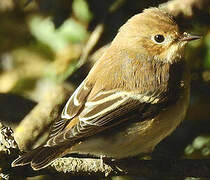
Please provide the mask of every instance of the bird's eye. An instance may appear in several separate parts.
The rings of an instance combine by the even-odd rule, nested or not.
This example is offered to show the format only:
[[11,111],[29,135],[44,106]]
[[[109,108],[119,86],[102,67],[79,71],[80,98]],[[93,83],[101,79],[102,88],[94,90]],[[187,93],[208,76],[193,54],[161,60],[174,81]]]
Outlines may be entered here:
[[159,34],[154,36],[154,40],[158,43],[160,43],[164,42],[165,39],[163,35]]

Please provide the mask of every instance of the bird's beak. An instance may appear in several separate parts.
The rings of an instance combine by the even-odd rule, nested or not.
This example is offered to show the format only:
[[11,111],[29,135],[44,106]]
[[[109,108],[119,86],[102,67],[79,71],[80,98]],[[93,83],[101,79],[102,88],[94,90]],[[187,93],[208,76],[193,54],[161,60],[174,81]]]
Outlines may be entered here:
[[180,40],[183,41],[189,41],[199,39],[203,36],[192,35],[188,33],[184,32]]

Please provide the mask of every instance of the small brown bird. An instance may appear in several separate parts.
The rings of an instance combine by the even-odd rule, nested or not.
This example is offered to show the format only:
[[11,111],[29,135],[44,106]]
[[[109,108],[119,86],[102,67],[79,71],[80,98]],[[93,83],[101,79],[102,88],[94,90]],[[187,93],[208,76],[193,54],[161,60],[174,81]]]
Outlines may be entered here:
[[157,8],[149,8],[129,19],[120,29],[110,46],[103,55],[96,63],[86,78],[76,90],[68,101],[62,113],[61,118],[53,124],[48,140],[45,145],[37,148],[17,158],[12,164],[13,167],[25,165],[30,163],[33,170],[39,170],[46,167],[54,160],[67,154],[74,153],[97,156],[104,156],[116,159],[130,157],[145,153],[150,153],[159,142],[173,131],[178,126],[185,116],[189,101],[189,97],[190,81],[189,72],[183,59],[183,53],[186,43],[200,37],[180,32],[179,27],[170,15],[163,11]]

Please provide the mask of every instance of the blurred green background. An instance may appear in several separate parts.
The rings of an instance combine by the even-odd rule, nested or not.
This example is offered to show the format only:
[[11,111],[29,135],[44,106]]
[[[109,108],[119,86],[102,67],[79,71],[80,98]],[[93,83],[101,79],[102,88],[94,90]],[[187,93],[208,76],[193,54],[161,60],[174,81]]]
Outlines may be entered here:
[[[52,88],[58,84],[66,84],[74,88],[77,86],[86,75],[92,65],[97,59],[103,51],[103,47],[112,40],[118,29],[128,18],[148,7],[157,6],[168,1],[160,0],[131,0],[62,0],[39,0],[33,1],[19,0],[0,0],[0,120],[14,127],[26,116],[35,105],[39,103],[45,94]],[[210,158],[210,27],[210,6],[208,0],[201,0],[200,3],[196,3],[191,7],[190,0],[182,0],[183,7],[175,6],[179,10],[169,9],[176,16],[177,20],[186,30],[195,34],[203,35],[203,39],[191,43],[187,46],[185,58],[190,66],[192,74],[191,103],[186,119],[178,129],[169,137],[160,143],[153,154],[154,157],[189,158]],[[149,179],[140,177],[113,177],[112,180],[131,179]],[[42,176],[41,179],[64,179],[60,177]],[[89,42],[90,37],[94,38],[94,35],[98,36],[92,44]],[[153,179],[172,179],[168,177],[157,177]]]

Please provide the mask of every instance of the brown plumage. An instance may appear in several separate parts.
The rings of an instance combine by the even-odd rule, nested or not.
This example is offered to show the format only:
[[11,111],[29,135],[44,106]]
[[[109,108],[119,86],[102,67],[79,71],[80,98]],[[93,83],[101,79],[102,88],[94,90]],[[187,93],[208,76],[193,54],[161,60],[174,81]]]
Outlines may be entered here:
[[142,13],[135,15],[122,26],[110,46],[104,54],[96,63],[84,81],[76,90],[67,103],[64,109],[60,119],[53,124],[49,138],[45,145],[25,154],[14,161],[11,166],[18,166],[30,163],[34,170],[38,170],[47,166],[55,159],[69,153],[88,154],[96,156],[103,155],[117,159],[151,152],[160,141],[174,130],[184,117],[187,109],[189,97],[189,74],[186,65],[182,58],[184,46],[188,40],[196,39],[199,37],[180,32],[178,27],[172,17],[163,11],[157,8],[148,8]]

